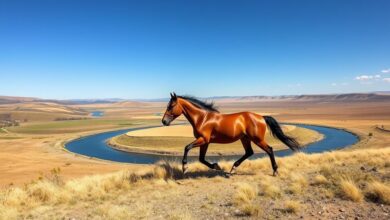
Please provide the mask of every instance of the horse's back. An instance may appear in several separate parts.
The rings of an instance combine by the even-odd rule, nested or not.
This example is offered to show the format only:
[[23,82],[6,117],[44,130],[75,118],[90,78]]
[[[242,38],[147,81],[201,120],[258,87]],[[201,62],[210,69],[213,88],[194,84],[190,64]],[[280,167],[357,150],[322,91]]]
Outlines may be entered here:
[[250,133],[251,135],[255,135],[255,133],[265,133],[266,128],[266,124],[264,119],[262,115],[251,112],[236,112],[238,113],[224,114],[220,115],[222,116],[221,125],[227,126],[240,127],[241,130],[246,134],[246,133]]
[[247,121],[255,120],[256,121],[262,123],[260,122],[264,122],[264,119],[262,115],[255,113],[245,111],[247,112],[241,112],[226,114],[221,114],[222,118],[231,119],[243,118],[244,119]]

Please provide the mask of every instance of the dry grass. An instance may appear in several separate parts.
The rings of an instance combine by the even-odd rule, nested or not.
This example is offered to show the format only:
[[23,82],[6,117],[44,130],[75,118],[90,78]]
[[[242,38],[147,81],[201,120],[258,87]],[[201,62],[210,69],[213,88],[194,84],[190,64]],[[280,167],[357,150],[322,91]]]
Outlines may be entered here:
[[299,194],[303,193],[307,186],[308,186],[308,182],[306,178],[302,175],[301,174],[291,173],[289,177],[291,181],[291,183],[287,191],[293,194]]
[[341,180],[339,184],[341,196],[342,196],[347,199],[349,199],[356,202],[362,202],[364,197],[361,191],[352,180],[348,179],[344,179],[346,180]]
[[261,209],[260,209],[258,204],[254,204],[253,202],[256,198],[258,194],[258,190],[257,187],[243,182],[238,182],[240,183],[236,183],[237,187],[236,192],[234,195],[234,203],[239,209],[241,213],[240,214],[248,216],[259,216],[261,212]]
[[262,211],[258,204],[248,203],[241,205],[240,207],[240,211],[241,211],[243,215],[257,217],[261,215],[262,213]]
[[285,200],[284,206],[284,210],[289,213],[295,213],[295,214],[299,212],[302,206],[302,205],[299,201],[291,200],[287,200],[286,202]]
[[278,185],[271,179],[273,178],[266,176],[268,177],[264,177],[260,182],[261,195],[268,196],[266,197],[272,198],[276,198],[281,196],[282,191]]
[[189,211],[187,210],[176,210],[169,212],[169,213],[167,217],[167,219],[172,220],[192,220],[193,218]]
[[[0,191],[0,219],[27,218],[25,217],[38,218],[44,213],[54,213],[54,210],[65,210],[57,213],[59,219],[62,212],[69,212],[78,206],[88,218],[99,216],[106,219],[149,218],[155,215],[154,208],[163,205],[172,205],[170,212],[162,215],[166,219],[189,219],[196,214],[194,210],[181,208],[181,202],[176,199],[178,190],[183,190],[187,199],[197,195],[192,192],[196,189],[208,189],[218,185],[215,193],[209,193],[201,200],[206,199],[207,203],[203,208],[211,212],[217,209],[221,197],[220,193],[233,188],[230,199],[235,208],[239,209],[241,215],[250,216],[262,216],[265,211],[260,208],[264,201],[287,201],[282,209],[287,212],[296,213],[301,211],[303,205],[296,201],[294,197],[332,198],[334,193],[355,202],[375,202],[389,204],[389,186],[381,177],[388,173],[387,161],[390,156],[390,148],[374,150],[360,150],[308,155],[300,154],[278,159],[281,172],[279,177],[271,177],[272,171],[268,158],[245,162],[237,169],[238,174],[229,179],[223,177],[199,163],[190,163],[190,171],[185,178],[181,173],[180,164],[163,162],[134,171],[127,170],[111,174],[87,176],[83,178],[66,181],[62,181],[58,173],[52,173],[52,176],[45,176],[39,180],[21,187],[10,187]],[[374,163],[378,172],[361,171],[360,166]],[[226,170],[230,169],[232,162],[220,162],[221,167]],[[364,201],[364,197],[361,188],[367,196],[368,200]],[[180,214],[182,210],[188,210],[182,215]],[[312,185],[307,181],[312,179]],[[144,202],[138,201],[139,197]],[[365,184],[368,186],[359,188]]]
[[328,183],[328,181],[326,177],[320,174],[318,175],[316,175],[313,179],[313,184],[316,185],[324,185]]
[[238,182],[240,183],[236,183],[237,187],[237,190],[235,195],[234,198],[236,204],[246,203],[250,202],[254,199],[256,198],[258,192],[257,187],[251,185],[247,183],[246,183]]
[[376,181],[369,183],[368,188],[368,197],[374,200],[384,204],[390,205],[390,186],[387,184],[386,184]]
[[17,208],[5,206],[4,205],[0,205],[0,220],[10,220],[17,219],[18,213],[18,212]]
[[102,205],[97,208],[97,214],[101,216],[104,219],[116,220],[116,219],[120,220],[131,219],[132,217],[130,213],[131,213],[126,206],[110,205]]

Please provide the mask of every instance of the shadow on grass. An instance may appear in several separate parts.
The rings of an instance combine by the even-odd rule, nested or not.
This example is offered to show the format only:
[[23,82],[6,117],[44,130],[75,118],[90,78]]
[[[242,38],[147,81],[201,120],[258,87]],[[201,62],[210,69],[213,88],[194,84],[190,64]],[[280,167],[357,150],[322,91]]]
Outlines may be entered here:
[[[231,174],[230,173],[223,170],[211,170],[213,169],[206,170],[188,171],[187,173],[183,174],[182,170],[176,166],[172,166],[169,162],[162,162],[155,165],[158,166],[162,168],[166,171],[166,178],[169,179],[179,180],[183,179],[192,178],[200,178],[204,177],[209,178],[219,177],[230,178]],[[250,175],[248,174],[238,174],[240,175]]]
[[[218,177],[229,178],[233,175],[223,170],[202,170],[190,171],[184,174],[181,169],[177,166],[168,162],[158,162],[155,166],[154,172],[149,172],[142,175],[134,173],[130,173],[127,177],[128,181],[132,183],[138,182],[140,180],[145,180],[158,178],[162,178],[166,180],[177,180],[203,178],[213,178]],[[249,173],[241,173],[239,174],[232,174],[235,175],[254,175]]]

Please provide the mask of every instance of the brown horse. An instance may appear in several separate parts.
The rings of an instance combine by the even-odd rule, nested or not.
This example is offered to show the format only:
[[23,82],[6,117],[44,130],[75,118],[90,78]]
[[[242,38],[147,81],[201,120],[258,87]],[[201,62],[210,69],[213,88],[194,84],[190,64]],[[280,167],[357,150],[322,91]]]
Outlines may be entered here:
[[220,170],[221,169],[217,163],[212,164],[205,160],[205,156],[210,143],[230,143],[241,140],[246,153],[238,160],[234,164],[230,172],[232,174],[240,164],[254,153],[250,143],[253,142],[267,153],[270,158],[273,170],[273,175],[277,175],[277,165],[274,156],[273,149],[269,146],[265,140],[266,129],[268,124],[272,134],[294,151],[299,149],[299,145],[296,140],[284,134],[281,128],[276,120],[270,116],[263,116],[249,112],[244,112],[229,114],[222,114],[214,107],[212,103],[207,103],[193,97],[185,96],[177,96],[173,93],[169,102],[165,113],[162,119],[162,123],[167,127],[174,119],[183,114],[192,126],[194,135],[196,140],[186,146],[184,152],[182,163],[183,174],[187,169],[187,154],[193,148],[200,147],[200,151],[199,158],[200,162],[212,169]]

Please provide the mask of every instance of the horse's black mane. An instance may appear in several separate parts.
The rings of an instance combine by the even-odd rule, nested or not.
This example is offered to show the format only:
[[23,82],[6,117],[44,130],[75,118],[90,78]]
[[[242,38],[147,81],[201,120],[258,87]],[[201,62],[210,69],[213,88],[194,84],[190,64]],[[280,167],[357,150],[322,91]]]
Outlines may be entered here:
[[202,101],[192,96],[176,96],[178,97],[186,100],[189,101],[195,105],[201,108],[206,110],[215,112],[219,112],[216,107],[215,107],[213,102],[209,103],[204,101]]

